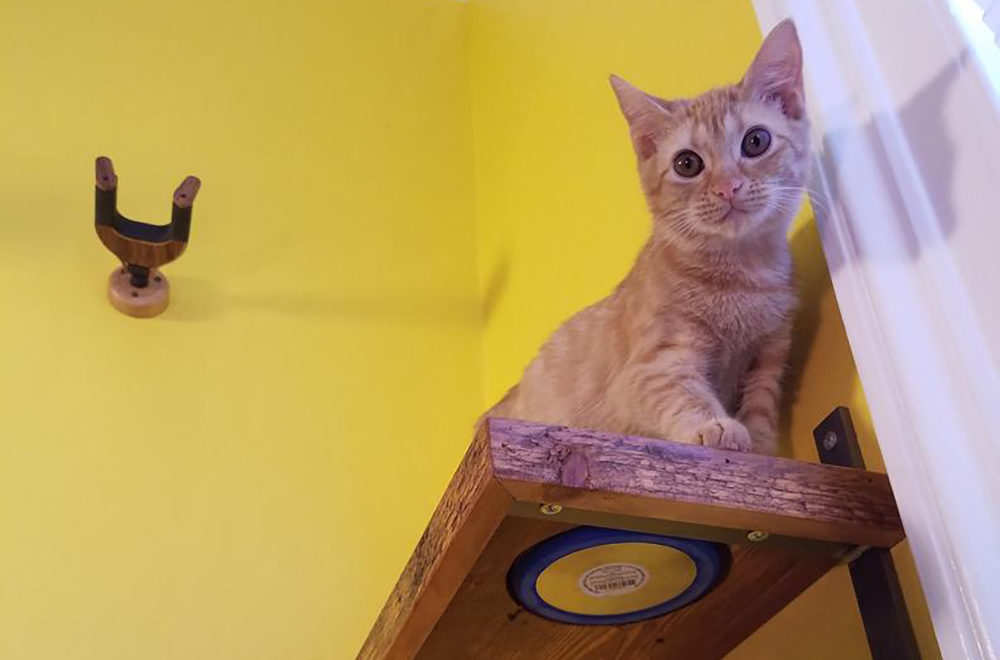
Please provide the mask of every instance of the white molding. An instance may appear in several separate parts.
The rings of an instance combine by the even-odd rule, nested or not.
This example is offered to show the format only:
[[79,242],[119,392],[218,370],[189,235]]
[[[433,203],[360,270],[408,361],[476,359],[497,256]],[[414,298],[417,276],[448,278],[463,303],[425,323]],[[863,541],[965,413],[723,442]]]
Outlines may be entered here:
[[965,39],[945,0],[837,0],[753,0],[764,31],[784,17],[795,19],[805,51],[807,94],[816,142],[815,210],[838,301],[940,645],[944,658],[996,659],[1000,642],[1000,379],[997,368],[1000,343],[1000,253],[989,255],[1000,246],[1000,109],[976,58],[963,54]]

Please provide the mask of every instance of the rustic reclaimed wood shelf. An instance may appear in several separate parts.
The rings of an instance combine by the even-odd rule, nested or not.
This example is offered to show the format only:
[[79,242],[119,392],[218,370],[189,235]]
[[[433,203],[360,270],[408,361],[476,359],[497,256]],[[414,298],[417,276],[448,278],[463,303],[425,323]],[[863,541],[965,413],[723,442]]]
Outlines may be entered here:
[[[527,658],[553,660],[722,657],[836,564],[865,547],[892,548],[904,535],[887,476],[858,469],[731,452],[657,440],[491,418],[481,427],[360,652],[359,658],[441,660]],[[691,605],[654,619],[619,626],[585,626],[553,622],[522,610],[506,591],[506,572],[519,553],[550,536],[580,524],[658,533],[728,543],[732,565],[717,587]],[[560,505],[556,515],[542,513],[542,504]]]

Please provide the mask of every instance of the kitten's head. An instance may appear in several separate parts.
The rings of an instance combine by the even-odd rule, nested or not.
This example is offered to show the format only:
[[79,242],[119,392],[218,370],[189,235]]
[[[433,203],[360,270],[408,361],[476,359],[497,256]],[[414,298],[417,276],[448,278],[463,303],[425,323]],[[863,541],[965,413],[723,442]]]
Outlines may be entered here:
[[644,93],[615,75],[610,79],[629,126],[645,193],[654,218],[654,233],[658,238],[696,245],[719,245],[770,230],[785,230],[795,212],[808,168],[808,123],[805,115],[801,50],[794,24],[787,19],[771,30],[740,84],[713,90],[693,99],[665,100]]

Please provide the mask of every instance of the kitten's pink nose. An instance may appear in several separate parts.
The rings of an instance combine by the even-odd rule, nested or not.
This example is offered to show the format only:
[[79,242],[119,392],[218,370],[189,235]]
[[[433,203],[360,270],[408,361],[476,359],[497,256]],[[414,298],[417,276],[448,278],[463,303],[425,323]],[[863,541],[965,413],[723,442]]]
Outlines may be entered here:
[[737,177],[726,177],[717,182],[713,187],[715,194],[721,198],[727,200],[732,200],[736,193],[741,189],[744,184],[745,180]]

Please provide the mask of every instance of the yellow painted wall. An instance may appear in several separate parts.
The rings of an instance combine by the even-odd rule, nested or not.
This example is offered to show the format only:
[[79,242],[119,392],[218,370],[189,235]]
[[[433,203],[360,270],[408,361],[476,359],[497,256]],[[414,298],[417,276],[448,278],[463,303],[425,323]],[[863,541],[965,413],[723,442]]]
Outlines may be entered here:
[[[77,3],[52,0],[4,6],[0,38],[0,391],[0,659],[41,660],[351,658],[359,647],[468,441],[471,422],[482,406],[514,381],[540,342],[569,313],[606,292],[628,267],[648,227],[624,127],[605,79],[611,70],[668,95],[690,94],[737,77],[760,39],[748,2],[736,1],[421,0]],[[104,302],[104,279],[114,263],[92,232],[92,160],[100,152],[117,159],[122,210],[143,221],[165,221],[172,187],[191,171],[203,177],[189,252],[168,268],[176,299],[163,318],[141,322],[121,317]],[[794,455],[812,458],[808,429],[836,403],[852,404],[871,464],[880,465],[811,219],[805,215],[791,239],[803,269],[806,300],[797,355],[796,400],[787,415]],[[819,583],[733,655],[740,658],[864,657],[862,633],[842,570]],[[912,605],[915,581],[906,552],[898,553]],[[924,612],[916,606],[925,651],[933,645]]]
[[[546,336],[572,312],[606,294],[625,273],[646,236],[649,222],[639,188],[626,128],[605,78],[615,71],[633,83],[667,97],[693,95],[713,86],[738,80],[762,39],[750,2],[742,0],[642,0],[581,2],[577,0],[472,0],[470,54],[476,160],[476,196],[480,235],[480,281],[484,298],[484,363],[488,399],[495,400],[513,383]],[[802,302],[789,387],[793,393],[785,413],[786,454],[815,461],[811,430],[835,405],[850,405],[870,468],[883,469],[811,214],[803,212],[790,236],[801,277]],[[729,656],[739,660],[839,660],[869,657],[846,569],[838,569],[823,579]],[[901,547],[896,554],[925,658],[939,657],[909,553]]]
[[[336,660],[352,658],[408,556],[462,451],[482,402],[480,319],[476,285],[470,125],[465,65],[465,5],[451,0],[77,2],[5,2],[0,21],[0,591],[0,658],[7,660]],[[117,160],[122,211],[148,223],[167,220],[172,190],[188,172],[203,177],[188,253],[166,270],[174,285],[175,301],[162,319],[135,322],[105,303],[105,279],[115,264],[93,230],[93,158],[102,152]]]

